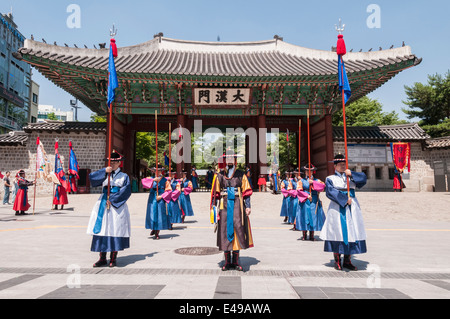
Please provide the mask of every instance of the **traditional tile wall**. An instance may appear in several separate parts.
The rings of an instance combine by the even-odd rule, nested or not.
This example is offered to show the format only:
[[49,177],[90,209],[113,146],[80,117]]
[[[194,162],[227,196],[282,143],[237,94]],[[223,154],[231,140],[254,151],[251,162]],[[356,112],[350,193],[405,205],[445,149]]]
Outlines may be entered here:
[[[450,150],[440,149],[423,149],[421,142],[411,142],[411,172],[404,175],[404,181],[406,188],[404,191],[421,191],[430,192],[434,191],[434,172],[433,165],[434,161],[440,160],[450,162]],[[368,169],[368,180],[367,185],[363,188],[367,191],[388,191],[392,190],[393,184],[393,180],[389,179],[389,169],[394,167],[392,163],[382,164],[363,164],[357,163],[354,171],[360,171],[364,168]],[[335,154],[340,153],[344,154],[344,142],[333,142]],[[381,167],[381,179],[375,179],[375,170],[377,167]],[[379,143],[363,143],[366,144],[381,144]]]
[[[40,140],[42,143],[50,161],[51,161],[53,166],[55,162],[55,139],[58,138],[59,149],[59,153],[63,162],[64,169],[67,174],[68,169],[69,149],[69,141],[72,141],[73,146],[80,169],[90,169],[94,171],[104,167],[104,163],[106,144],[106,137],[104,133],[95,134],[82,132],[80,133],[60,133],[39,133]],[[28,142],[26,146],[0,146],[0,169],[2,172],[11,171],[13,176],[19,169],[25,169],[27,180],[34,180],[36,169],[36,149],[37,131],[30,134]],[[52,196],[53,192],[53,183],[47,182],[43,180],[37,180],[38,185],[36,191],[36,196],[40,197],[45,196]],[[0,189],[0,198],[3,198],[3,185]],[[98,192],[101,190],[91,189],[91,192]]]

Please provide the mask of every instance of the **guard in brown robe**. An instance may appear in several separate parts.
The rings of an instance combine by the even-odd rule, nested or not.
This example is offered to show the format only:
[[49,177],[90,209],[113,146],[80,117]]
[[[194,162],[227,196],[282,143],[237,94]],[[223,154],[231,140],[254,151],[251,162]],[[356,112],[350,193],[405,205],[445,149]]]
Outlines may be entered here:
[[242,271],[243,269],[239,262],[239,254],[240,250],[253,247],[253,241],[249,217],[251,210],[250,198],[252,194],[252,189],[244,171],[237,170],[237,155],[231,154],[222,156],[226,159],[227,164],[224,170],[217,174],[217,177],[213,186],[213,199],[218,212],[217,239],[217,244],[220,251],[224,251],[225,262],[221,269],[224,271],[231,269]]

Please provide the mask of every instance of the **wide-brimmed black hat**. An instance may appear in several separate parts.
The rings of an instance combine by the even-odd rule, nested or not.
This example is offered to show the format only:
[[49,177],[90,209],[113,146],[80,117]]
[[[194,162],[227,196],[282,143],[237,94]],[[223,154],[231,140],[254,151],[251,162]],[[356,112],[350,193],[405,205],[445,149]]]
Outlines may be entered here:
[[314,172],[318,170],[317,169],[313,164],[312,166],[312,163],[310,168],[309,165],[306,165],[303,167],[304,171],[308,171],[310,170]]
[[110,157],[105,159],[107,160],[106,161],[112,160],[110,161],[114,162],[117,162],[124,161],[124,157],[120,154],[114,150],[111,153]]
[[346,160],[345,156],[342,154],[340,153],[338,154],[334,157],[333,162],[335,165],[341,162],[345,162]]
[[166,170],[163,166],[159,164],[158,167],[158,169],[155,168],[157,167],[150,168],[151,171],[156,171],[156,170],[160,171],[164,171]]

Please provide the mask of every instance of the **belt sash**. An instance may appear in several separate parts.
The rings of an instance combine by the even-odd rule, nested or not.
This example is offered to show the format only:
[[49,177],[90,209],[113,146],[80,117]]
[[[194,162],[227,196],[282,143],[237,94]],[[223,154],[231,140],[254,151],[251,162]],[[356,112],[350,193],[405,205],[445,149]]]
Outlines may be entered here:
[[234,240],[234,210],[235,192],[235,188],[233,187],[228,187],[227,190],[227,238],[230,243]]
[[[344,242],[345,245],[348,245],[348,233],[347,224],[346,207],[347,206],[343,207],[340,206],[340,214],[341,226]],[[350,196],[351,198],[355,198],[355,191],[354,189],[350,189]],[[340,191],[342,194],[347,195],[348,195],[348,192],[346,191]],[[349,206],[349,210],[351,214],[351,206]]]
[[[93,232],[95,234],[99,234],[102,228],[102,224],[104,213],[106,209],[107,195],[108,191],[107,193],[108,188],[104,186],[103,191],[103,195],[102,195],[100,204]],[[121,190],[120,189],[119,187],[111,187],[111,189],[110,193],[117,193]]]

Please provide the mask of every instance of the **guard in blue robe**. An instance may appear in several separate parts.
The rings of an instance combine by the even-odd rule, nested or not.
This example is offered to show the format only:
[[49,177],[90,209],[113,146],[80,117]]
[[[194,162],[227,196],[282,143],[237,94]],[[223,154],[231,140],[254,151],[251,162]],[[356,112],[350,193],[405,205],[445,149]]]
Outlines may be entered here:
[[[171,227],[168,205],[170,201],[172,190],[170,183],[163,175],[164,170],[160,166],[158,177],[155,177],[151,186],[147,204],[146,218],[145,223],[145,228],[151,230],[150,236],[154,235],[154,239],[160,239],[159,234],[161,230],[169,230]],[[151,170],[156,172],[155,167]]]
[[[321,233],[320,238],[325,242],[324,247],[324,251],[333,253],[336,269],[342,270],[342,267],[352,270],[358,270],[351,262],[351,255],[356,254],[367,253],[366,242],[366,234],[361,209],[358,201],[355,195],[355,189],[363,187],[367,183],[367,178],[364,173],[354,172],[346,169],[345,155],[339,154],[334,158],[335,170],[335,174],[327,177],[326,182],[326,195],[331,201],[328,210],[326,220]],[[350,195],[347,190],[347,176],[349,179]],[[341,254],[345,254],[343,264],[341,261]]]
[[186,216],[190,217],[195,215],[192,206],[190,195],[190,194],[193,190],[193,186],[192,182],[188,179],[187,178],[187,172],[183,170],[183,178],[181,181],[181,194],[179,199],[180,201],[182,212],[182,220],[183,224]]
[[308,195],[308,199],[303,203],[298,221],[298,229],[303,232],[302,240],[307,240],[307,233],[309,230],[309,240],[314,241],[314,231],[321,231],[326,218],[321,201],[319,198],[319,194],[325,190],[325,183],[314,177],[316,169],[312,164],[311,173],[311,180],[309,177],[309,168],[305,166],[302,170],[305,172],[305,177],[301,181],[303,189]]
[[169,203],[169,214],[170,218],[171,228],[172,230],[172,224],[181,223],[182,223],[182,214],[180,201],[181,189],[181,180],[176,179],[172,179],[171,182],[172,193],[170,202]]
[[195,192],[199,187],[199,178],[195,168],[194,166],[191,170],[192,181],[193,191]]
[[[131,231],[129,210],[126,202],[131,195],[131,187],[130,180],[127,174],[123,173],[119,167],[124,158],[113,150],[111,157],[111,166],[92,173],[89,175],[91,186],[94,187],[102,186],[103,190],[102,194],[96,203],[92,211],[87,231],[87,233],[93,236],[91,247],[91,251],[100,253],[100,259],[93,265],[96,267],[107,265],[106,256],[107,252],[111,252],[109,267],[115,267],[117,258],[118,252],[123,250],[129,248]],[[109,181],[110,189],[110,196],[108,201],[107,195],[108,193],[108,175],[110,175]]]
[[283,196],[282,201],[282,205],[280,215],[282,217],[284,217],[284,222],[287,222],[289,214],[288,214],[290,202],[290,197],[288,193],[289,191],[289,174],[287,171],[286,174],[281,182],[281,192]]

